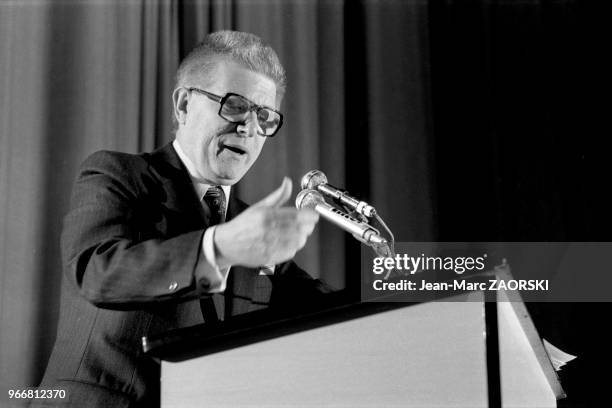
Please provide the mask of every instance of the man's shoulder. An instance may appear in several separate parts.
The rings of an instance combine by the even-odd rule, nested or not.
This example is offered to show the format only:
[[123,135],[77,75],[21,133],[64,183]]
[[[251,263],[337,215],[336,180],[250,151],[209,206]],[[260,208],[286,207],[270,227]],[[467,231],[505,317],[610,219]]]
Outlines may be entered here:
[[116,151],[106,150],[101,150],[93,153],[84,160],[81,166],[81,170],[99,170],[105,172],[113,172],[124,173],[127,171],[132,171],[145,170],[148,166],[147,153],[138,154],[134,154]]
[[[125,194],[131,195],[150,190],[152,185],[161,184],[164,179],[160,174],[160,168],[165,164],[162,158],[153,159],[157,152],[136,154],[107,150],[100,150],[89,155],[82,163],[78,171],[77,180],[78,185],[85,186],[91,189],[101,188],[106,190],[121,191]],[[155,165],[155,160],[160,162]]]
[[81,173],[90,171],[121,175],[132,175],[148,173],[153,169],[155,174],[159,173],[168,177],[175,176],[185,171],[171,143],[149,153],[140,153],[136,154],[107,150],[102,150],[94,152],[85,159],[81,165]]

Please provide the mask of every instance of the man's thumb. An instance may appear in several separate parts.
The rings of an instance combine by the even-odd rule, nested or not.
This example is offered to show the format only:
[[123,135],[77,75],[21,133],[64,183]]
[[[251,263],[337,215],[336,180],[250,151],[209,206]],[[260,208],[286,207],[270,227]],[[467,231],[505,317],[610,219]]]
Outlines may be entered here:
[[290,198],[292,190],[292,181],[288,177],[284,177],[284,178],[279,188],[278,188],[258,202],[251,207],[279,207],[282,205]]

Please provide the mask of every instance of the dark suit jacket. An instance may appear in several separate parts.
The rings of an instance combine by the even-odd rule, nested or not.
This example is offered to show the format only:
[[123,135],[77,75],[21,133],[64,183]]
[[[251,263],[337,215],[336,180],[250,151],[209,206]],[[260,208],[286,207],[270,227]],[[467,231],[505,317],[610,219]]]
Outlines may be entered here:
[[[209,296],[205,279],[197,279],[195,264],[201,250],[201,239],[208,224],[206,214],[195,192],[188,174],[171,144],[150,154],[134,155],[104,151],[93,154],[83,163],[73,193],[70,210],[65,219],[62,237],[62,254],[64,269],[60,317],[56,342],[41,387],[65,388],[69,400],[59,401],[66,406],[109,407],[157,406],[159,396],[159,365],[141,353],[141,338],[176,328],[204,323],[198,298]],[[274,277],[260,276],[257,270],[239,267],[231,268],[225,294],[227,316],[248,312],[267,305],[282,307],[292,302],[302,302],[329,290],[319,281],[313,279],[291,262],[277,266]],[[227,220],[231,219],[247,207],[232,194],[228,203]],[[271,294],[265,290],[266,282],[272,286]],[[35,404],[49,403],[53,401],[39,400]]]

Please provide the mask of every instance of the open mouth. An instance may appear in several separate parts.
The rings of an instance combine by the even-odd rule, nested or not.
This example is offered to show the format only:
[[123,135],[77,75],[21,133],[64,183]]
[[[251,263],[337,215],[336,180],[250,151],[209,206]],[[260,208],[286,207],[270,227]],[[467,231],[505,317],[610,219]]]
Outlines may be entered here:
[[242,155],[246,154],[246,150],[245,150],[238,146],[234,145],[232,145],[222,144],[221,149],[222,150],[226,149],[232,152],[237,154]]

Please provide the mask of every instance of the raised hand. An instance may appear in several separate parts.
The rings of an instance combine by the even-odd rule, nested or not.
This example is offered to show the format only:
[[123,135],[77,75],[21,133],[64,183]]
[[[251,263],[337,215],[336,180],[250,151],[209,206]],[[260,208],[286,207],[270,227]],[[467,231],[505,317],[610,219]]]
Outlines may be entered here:
[[318,214],[311,210],[298,210],[292,207],[281,207],[290,198],[292,190],[292,183],[290,179],[285,177],[280,187],[227,223],[219,224],[216,228],[214,238],[215,248],[217,255],[217,263],[222,267],[233,265],[252,267],[281,263],[294,257],[295,253],[304,246],[308,237],[312,232],[319,218]]

